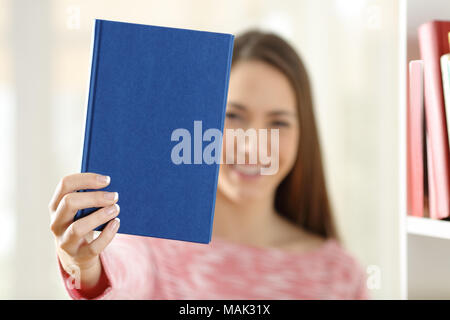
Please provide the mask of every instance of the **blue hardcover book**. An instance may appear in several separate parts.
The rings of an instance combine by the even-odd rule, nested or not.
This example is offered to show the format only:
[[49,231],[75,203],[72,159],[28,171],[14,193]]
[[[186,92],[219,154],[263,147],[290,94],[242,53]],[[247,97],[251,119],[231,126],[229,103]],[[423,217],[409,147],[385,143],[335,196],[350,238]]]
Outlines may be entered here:
[[[111,183],[105,190],[119,192],[120,217],[121,221],[120,233],[204,243],[209,243],[211,239],[219,166],[219,162],[201,158],[208,149],[215,160],[220,159],[221,137],[208,129],[221,133],[223,129],[234,36],[227,34],[100,20],[96,20],[94,28],[93,51],[82,164],[81,172],[93,172],[111,176]],[[75,220],[84,217],[99,208],[91,208],[78,211]],[[217,148],[210,147],[213,143]]]

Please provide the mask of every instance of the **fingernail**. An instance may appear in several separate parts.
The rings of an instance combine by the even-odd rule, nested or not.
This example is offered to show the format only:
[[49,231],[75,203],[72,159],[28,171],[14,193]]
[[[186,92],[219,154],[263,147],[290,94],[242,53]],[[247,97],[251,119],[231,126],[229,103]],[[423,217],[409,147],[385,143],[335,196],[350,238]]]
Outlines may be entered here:
[[105,212],[107,216],[111,216],[118,212],[119,211],[119,207],[118,204],[115,204],[115,205],[106,209]]
[[102,184],[109,184],[110,182],[110,177],[108,176],[101,175],[97,176],[98,183],[99,181]]
[[115,231],[119,228],[120,223],[120,219],[119,218],[115,218],[112,223],[112,230]]
[[118,193],[116,192],[108,192],[104,193],[104,195],[105,199],[110,200],[116,200],[114,201],[118,200]]

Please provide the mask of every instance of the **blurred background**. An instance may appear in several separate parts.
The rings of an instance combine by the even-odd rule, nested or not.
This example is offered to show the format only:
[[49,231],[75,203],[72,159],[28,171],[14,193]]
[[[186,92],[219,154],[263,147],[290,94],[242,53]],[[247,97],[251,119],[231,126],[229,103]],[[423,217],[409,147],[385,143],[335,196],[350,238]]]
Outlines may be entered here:
[[250,26],[277,32],[293,44],[305,62],[311,77],[329,187],[339,229],[344,245],[368,272],[370,295],[374,298],[399,298],[401,294],[398,237],[399,224],[398,151],[399,3],[391,0],[289,0],[280,1],[262,0],[230,0],[224,1],[200,0],[185,1],[89,0],[0,0],[0,299],[67,299],[57,269],[55,250],[49,227],[48,202],[59,179],[63,176],[80,170],[93,19],[97,18],[237,34]]

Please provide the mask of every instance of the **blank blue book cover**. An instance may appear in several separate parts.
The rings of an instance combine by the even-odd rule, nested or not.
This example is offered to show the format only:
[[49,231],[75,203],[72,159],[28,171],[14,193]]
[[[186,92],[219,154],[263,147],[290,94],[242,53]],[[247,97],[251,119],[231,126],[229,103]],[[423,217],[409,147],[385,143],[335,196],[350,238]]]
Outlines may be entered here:
[[[201,121],[203,130],[214,128],[223,131],[229,76],[231,64],[234,36],[227,34],[100,20],[96,20],[94,28],[93,51],[82,164],[81,172],[92,172],[111,176],[111,184],[103,190],[119,192],[120,218],[120,233],[204,243],[211,241],[219,163],[207,164],[174,164],[171,158],[172,148],[178,143],[171,140],[172,132],[179,128],[187,129],[192,135],[192,159],[194,155],[194,121]],[[78,211],[75,220],[84,217],[99,208],[91,208]],[[202,142],[203,148],[211,142]]]

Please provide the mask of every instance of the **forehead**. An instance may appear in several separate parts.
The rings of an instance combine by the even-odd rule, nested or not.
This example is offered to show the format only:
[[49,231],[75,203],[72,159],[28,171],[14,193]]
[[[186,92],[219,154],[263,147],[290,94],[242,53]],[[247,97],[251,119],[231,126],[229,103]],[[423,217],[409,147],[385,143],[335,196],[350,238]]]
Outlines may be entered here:
[[233,65],[230,74],[229,90],[228,95],[228,101],[242,104],[251,111],[272,111],[276,110],[296,112],[296,102],[295,93],[287,77],[281,71],[267,63],[261,61],[251,60],[249,61],[240,61]]

